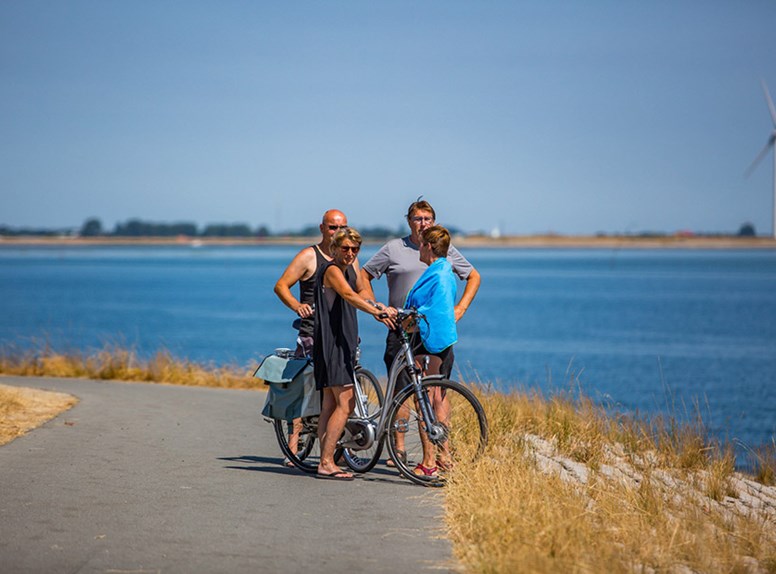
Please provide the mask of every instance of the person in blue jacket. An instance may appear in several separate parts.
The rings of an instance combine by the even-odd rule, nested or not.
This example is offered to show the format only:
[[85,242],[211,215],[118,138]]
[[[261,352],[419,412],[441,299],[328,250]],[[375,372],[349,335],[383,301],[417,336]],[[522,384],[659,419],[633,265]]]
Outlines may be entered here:
[[[456,280],[447,255],[450,244],[450,235],[447,229],[438,225],[427,228],[423,231],[419,248],[421,261],[429,266],[408,293],[404,306],[417,309],[426,319],[418,321],[417,328],[422,344],[415,352],[416,361],[419,367],[427,360],[426,375],[439,374],[445,361],[457,340],[457,334],[454,308],[457,288]],[[436,476],[439,467],[444,467],[448,458],[443,447],[437,451],[421,432],[423,447],[423,461],[415,467],[414,472],[422,476]],[[436,395],[430,397],[437,417],[443,421],[449,416],[449,402],[440,393],[441,389],[435,389]]]

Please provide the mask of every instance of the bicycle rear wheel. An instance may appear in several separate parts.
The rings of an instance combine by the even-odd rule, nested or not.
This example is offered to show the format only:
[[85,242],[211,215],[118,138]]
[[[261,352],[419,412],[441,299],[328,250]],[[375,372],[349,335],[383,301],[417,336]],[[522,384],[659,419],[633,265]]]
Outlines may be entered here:
[[[316,474],[320,458],[320,444],[317,436],[318,416],[297,419],[293,422],[288,422],[281,420],[274,420],[273,425],[280,448],[286,458],[302,471]],[[298,435],[296,439],[296,449],[292,450],[289,445],[289,441],[294,441],[294,425],[298,426]]]
[[[437,438],[431,441],[413,386],[406,388],[397,396],[388,415],[387,442],[389,453],[400,473],[413,482],[426,486],[443,486],[446,479],[459,463],[476,459],[482,452],[488,440],[488,429],[486,417],[482,406],[471,390],[460,383],[448,380],[427,378],[422,383],[422,392],[432,404],[437,424],[436,428]],[[435,461],[424,466],[431,472],[426,474],[420,466],[424,460],[424,453],[428,455],[425,459]],[[404,450],[406,458],[397,456],[397,450]]]
[[[365,444],[372,443],[367,449],[345,448],[341,452],[347,466],[355,472],[362,473],[367,472],[375,466],[382,452],[383,445],[382,440],[378,440],[373,436],[367,436],[370,430],[364,422],[352,419],[346,424],[346,429],[356,441]],[[363,407],[367,415],[366,420],[371,423],[375,423],[379,417],[384,401],[384,394],[376,376],[366,369],[360,368],[356,372],[356,378],[364,398]],[[370,427],[374,431],[374,424]]]

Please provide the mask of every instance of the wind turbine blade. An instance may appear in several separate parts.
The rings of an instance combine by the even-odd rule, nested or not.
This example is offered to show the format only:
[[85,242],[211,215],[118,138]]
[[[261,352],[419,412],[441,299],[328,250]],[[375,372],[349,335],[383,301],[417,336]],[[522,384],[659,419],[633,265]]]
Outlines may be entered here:
[[746,170],[744,173],[745,177],[749,177],[754,170],[774,145],[774,141],[776,140],[776,133],[768,139],[768,141],[755,159]]
[[776,128],[776,107],[775,107],[764,79],[761,78],[761,82],[762,86],[767,102],[774,128]]

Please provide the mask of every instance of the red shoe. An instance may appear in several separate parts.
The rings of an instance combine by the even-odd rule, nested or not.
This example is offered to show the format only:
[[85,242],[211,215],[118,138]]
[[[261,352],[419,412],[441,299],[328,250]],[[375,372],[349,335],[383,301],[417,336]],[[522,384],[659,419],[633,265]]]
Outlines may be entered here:
[[418,476],[433,477],[439,476],[437,474],[437,467],[430,468],[426,467],[421,463],[415,467],[413,473]]

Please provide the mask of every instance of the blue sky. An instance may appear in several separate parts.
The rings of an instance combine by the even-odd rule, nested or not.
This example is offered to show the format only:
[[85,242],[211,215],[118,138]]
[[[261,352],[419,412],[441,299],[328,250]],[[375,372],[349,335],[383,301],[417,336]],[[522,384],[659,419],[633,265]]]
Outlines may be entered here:
[[736,231],[747,220],[761,233],[770,233],[772,222],[772,155],[747,180],[742,174],[765,143],[772,128],[760,83],[762,77],[776,95],[776,1],[537,2],[290,2],[64,1],[6,0],[0,3],[0,224],[16,226],[78,227],[87,217],[99,217],[107,227],[128,219],[266,224],[275,232],[318,222],[325,208],[344,209],[353,226],[400,225],[406,205],[422,193],[436,207],[440,222],[468,230],[499,228],[508,234],[664,231]]

